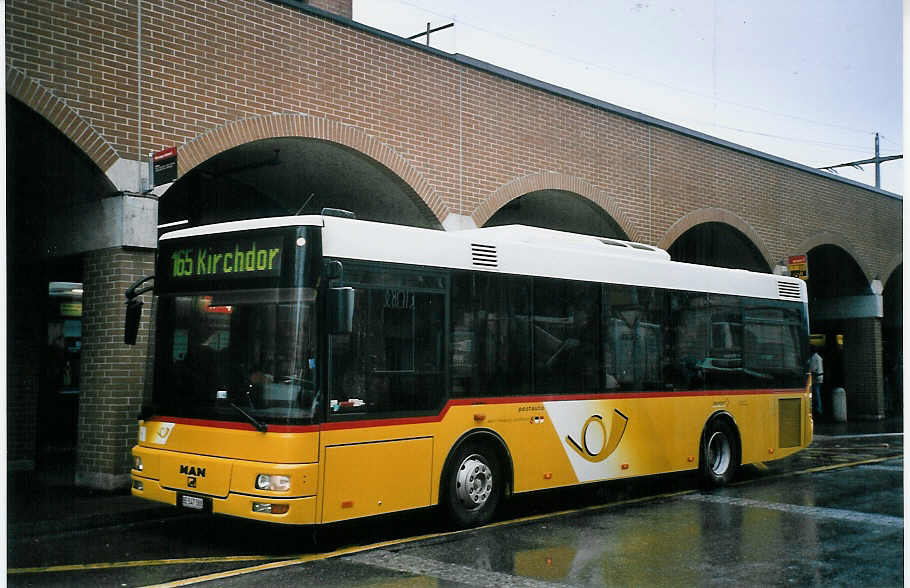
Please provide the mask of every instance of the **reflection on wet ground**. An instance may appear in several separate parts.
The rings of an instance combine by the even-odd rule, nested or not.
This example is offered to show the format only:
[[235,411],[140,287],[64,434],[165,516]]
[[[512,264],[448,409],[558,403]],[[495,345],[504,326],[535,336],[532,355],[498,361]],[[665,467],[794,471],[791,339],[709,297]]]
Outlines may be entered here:
[[313,529],[275,527],[220,517],[175,517],[141,525],[59,535],[10,544],[7,554],[11,567],[77,564],[72,570],[7,575],[9,585],[145,585],[221,573],[215,582],[218,586],[293,585],[399,587],[410,586],[584,586],[819,585],[902,586],[903,556],[903,435],[817,437],[810,448],[784,460],[742,468],[736,483],[722,490],[703,491],[694,473],[657,476],[517,496],[507,502],[496,523],[484,528],[450,534],[434,509]]
[[[903,494],[902,436],[883,438],[822,439],[808,452],[785,463],[745,472],[746,483],[712,492],[697,491],[538,521],[478,531],[467,536],[448,537],[412,546],[369,552],[342,560],[404,574],[403,578],[431,580],[442,583],[499,586],[573,585],[578,586],[826,585],[902,586]],[[876,460],[864,465],[825,470],[826,466]],[[814,471],[793,476],[804,468]]]

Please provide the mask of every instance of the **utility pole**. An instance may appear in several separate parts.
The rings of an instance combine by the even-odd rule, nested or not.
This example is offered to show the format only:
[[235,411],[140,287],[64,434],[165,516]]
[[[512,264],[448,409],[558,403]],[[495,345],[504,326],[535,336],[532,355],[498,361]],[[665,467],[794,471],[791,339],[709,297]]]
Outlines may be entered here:
[[424,32],[407,37],[408,40],[413,40],[422,36],[426,35],[426,44],[429,48],[430,42],[430,33],[440,31],[449,28],[454,27],[454,23],[450,23],[436,28],[431,29],[431,24],[429,21],[426,26],[426,31]]
[[853,167],[862,170],[861,165],[868,164],[875,164],[875,187],[880,190],[880,164],[884,162],[900,159],[902,159],[902,154],[883,157],[880,156],[879,137],[879,133],[875,132],[874,158],[840,164],[818,168],[821,170],[828,171],[837,174],[836,168],[843,167]]

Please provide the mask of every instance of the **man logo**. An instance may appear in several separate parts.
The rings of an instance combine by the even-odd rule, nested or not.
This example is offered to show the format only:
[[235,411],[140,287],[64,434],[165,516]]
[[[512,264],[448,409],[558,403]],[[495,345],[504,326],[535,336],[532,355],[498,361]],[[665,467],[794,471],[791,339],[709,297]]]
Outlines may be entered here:
[[628,422],[628,417],[614,408],[609,437],[601,415],[593,415],[587,419],[582,427],[580,435],[581,443],[575,441],[572,437],[567,435],[566,440],[571,448],[584,459],[593,463],[601,462],[614,452],[620,443]]
[[188,488],[197,488],[197,478],[204,478],[206,474],[206,471],[204,467],[191,466],[184,464],[180,464],[179,469],[179,474],[187,476],[186,483]]

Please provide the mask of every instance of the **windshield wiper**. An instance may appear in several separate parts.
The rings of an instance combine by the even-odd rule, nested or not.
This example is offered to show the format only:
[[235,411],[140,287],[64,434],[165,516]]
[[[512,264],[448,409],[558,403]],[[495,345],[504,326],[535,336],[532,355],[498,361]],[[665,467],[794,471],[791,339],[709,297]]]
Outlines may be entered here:
[[254,417],[245,411],[240,407],[232,402],[229,402],[230,405],[240,413],[259,431],[265,433],[268,429],[267,425],[259,421]]

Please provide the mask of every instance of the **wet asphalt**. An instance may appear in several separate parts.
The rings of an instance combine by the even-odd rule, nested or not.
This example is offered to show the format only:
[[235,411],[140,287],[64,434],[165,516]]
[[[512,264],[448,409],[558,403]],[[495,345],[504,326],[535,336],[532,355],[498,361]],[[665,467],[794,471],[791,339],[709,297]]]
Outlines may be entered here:
[[67,532],[11,542],[7,550],[9,586],[113,585],[118,586],[153,585],[179,581],[218,586],[285,585],[330,586],[830,586],[903,586],[903,435],[820,437],[804,453],[764,466],[743,468],[735,484],[719,490],[704,491],[693,474],[672,475],[522,496],[509,502],[496,524],[453,534],[442,527],[435,509],[322,529],[279,529],[222,518],[183,516],[81,532]]

